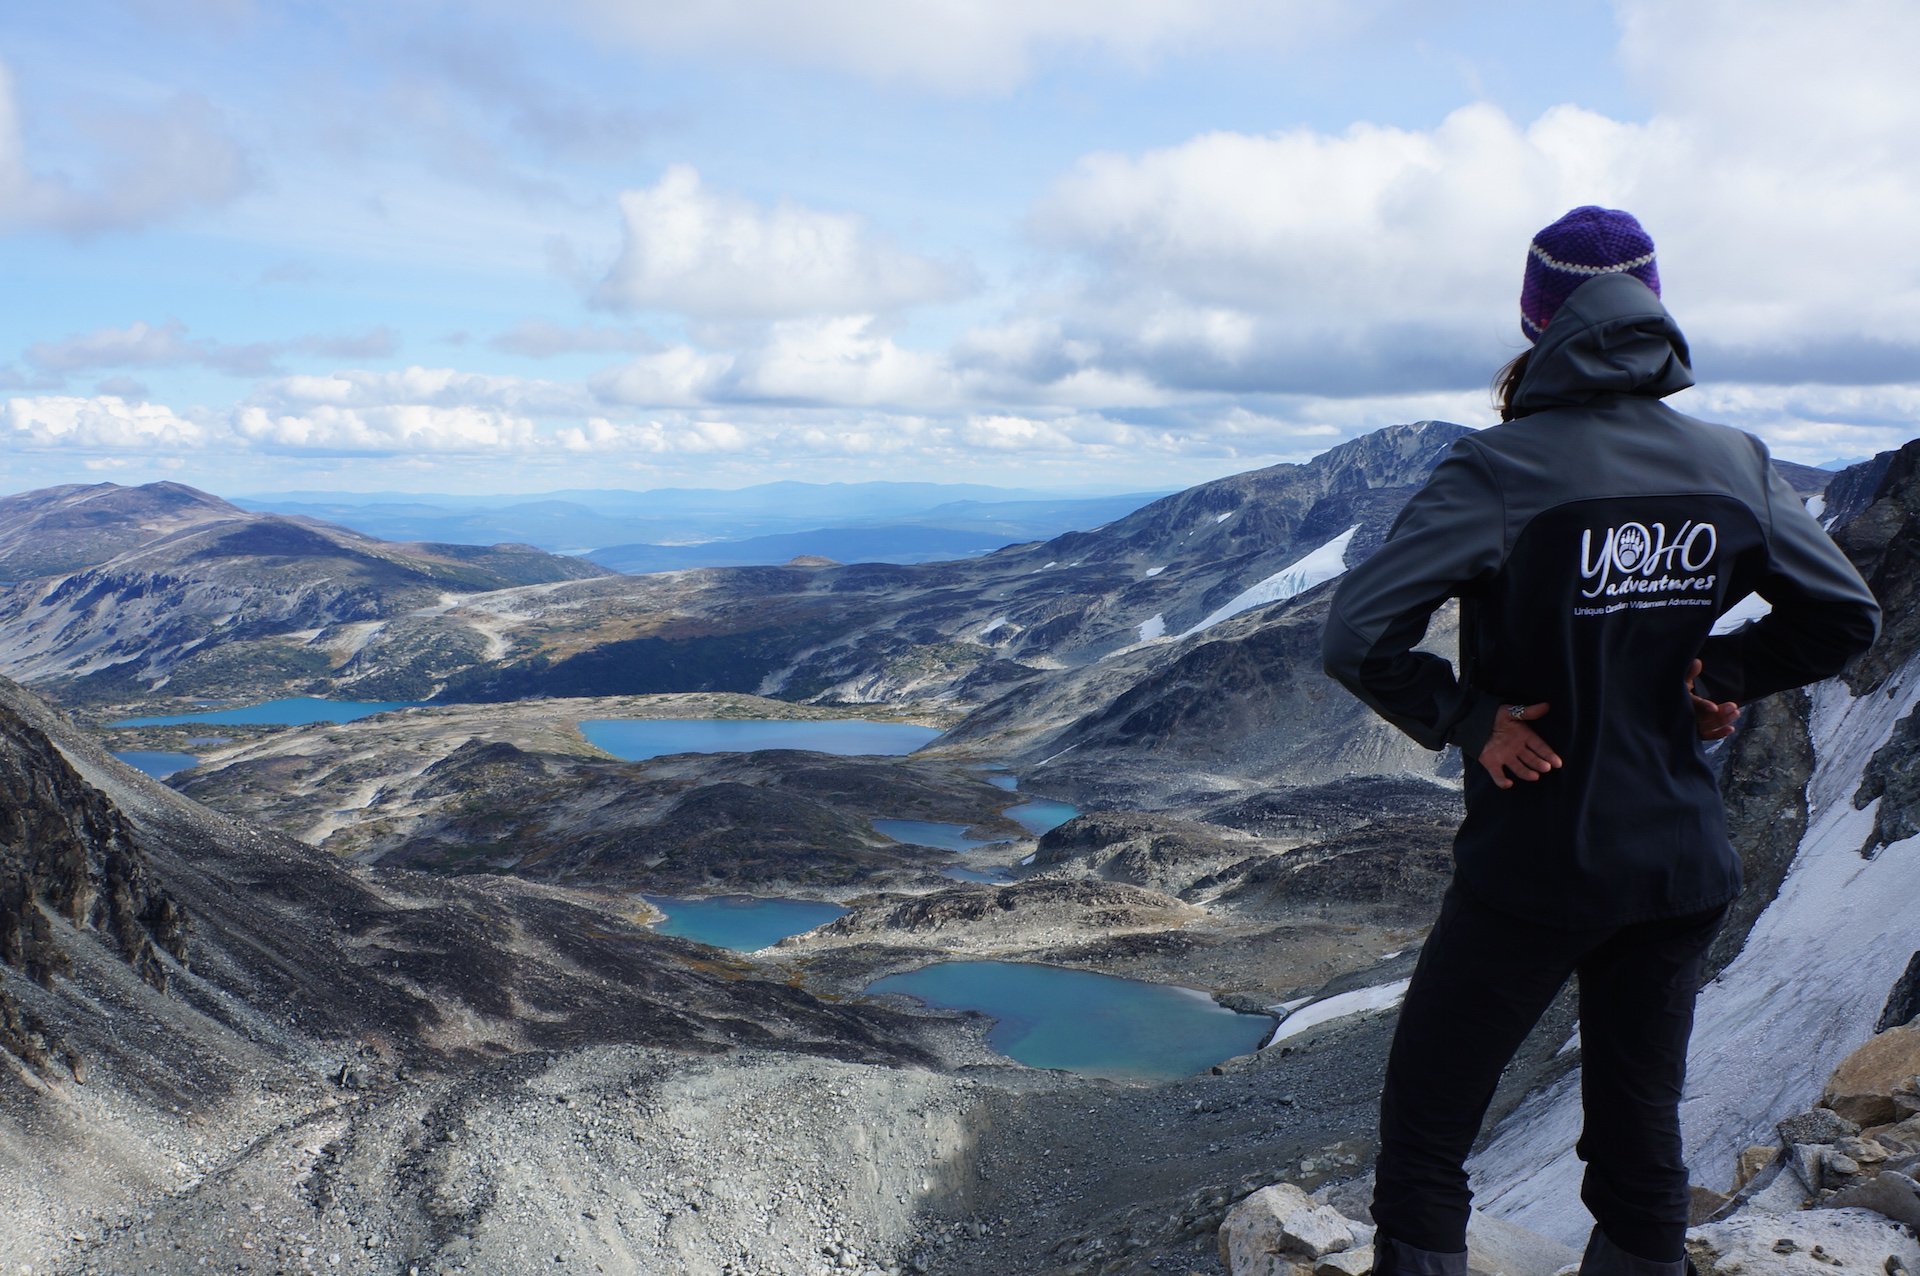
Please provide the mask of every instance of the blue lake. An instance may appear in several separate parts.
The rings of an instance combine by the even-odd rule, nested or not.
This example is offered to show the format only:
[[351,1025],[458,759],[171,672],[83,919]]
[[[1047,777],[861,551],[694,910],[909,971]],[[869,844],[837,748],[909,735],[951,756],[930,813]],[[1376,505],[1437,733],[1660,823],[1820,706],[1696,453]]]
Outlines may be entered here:
[[968,837],[965,832],[966,825],[910,819],[874,819],[869,822],[875,830],[896,841],[954,851],[970,851],[1002,839],[983,839]]
[[655,928],[658,932],[720,947],[750,952],[833,920],[848,911],[834,904],[812,900],[724,896],[695,899],[647,894],[643,898],[667,915]]
[[1192,1075],[1232,1056],[1254,1051],[1273,1029],[1270,1017],[1234,1013],[1194,990],[1039,964],[992,961],[953,961],[883,978],[868,986],[869,993],[902,992],[934,1007],[980,1011],[995,1018],[987,1039],[996,1050],[1028,1066],[1066,1069],[1089,1075],[1128,1080],[1169,1080]]
[[186,753],[142,750],[114,751],[113,756],[154,778],[161,779],[197,765],[199,760],[195,755]]
[[909,724],[850,719],[826,720],[688,719],[593,719],[580,722],[580,730],[587,740],[608,753],[626,760],[638,760],[675,753],[748,751],[764,749],[801,749],[847,755],[907,754],[941,735],[938,729]]
[[990,772],[983,777],[990,783],[1005,790],[1012,791],[1018,787],[1018,777],[1010,773],[1000,772]]
[[1019,823],[1034,836],[1040,836],[1066,822],[1078,814],[1080,809],[1068,803],[1044,799],[1037,799],[1006,809],[1003,814]]
[[384,712],[417,706],[420,702],[367,702],[334,700],[312,697],[293,697],[273,700],[239,708],[170,715],[128,718],[110,724],[117,727],[178,725],[199,723],[238,725],[302,725],[349,722]]

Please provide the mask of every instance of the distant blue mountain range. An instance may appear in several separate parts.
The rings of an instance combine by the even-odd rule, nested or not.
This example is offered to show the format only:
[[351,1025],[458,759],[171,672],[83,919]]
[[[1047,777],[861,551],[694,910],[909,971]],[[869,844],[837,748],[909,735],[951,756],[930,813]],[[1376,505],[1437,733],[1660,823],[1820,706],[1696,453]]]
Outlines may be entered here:
[[1166,494],[1160,491],[1091,495],[963,484],[870,482],[829,484],[779,482],[738,489],[567,490],[534,495],[460,496],[443,494],[296,492],[238,498],[241,508],[316,517],[388,540],[488,545],[514,541],[583,556],[610,569],[628,572],[664,571],[690,567],[781,563],[801,554],[854,561],[907,563],[969,557],[1012,544],[1100,526]]

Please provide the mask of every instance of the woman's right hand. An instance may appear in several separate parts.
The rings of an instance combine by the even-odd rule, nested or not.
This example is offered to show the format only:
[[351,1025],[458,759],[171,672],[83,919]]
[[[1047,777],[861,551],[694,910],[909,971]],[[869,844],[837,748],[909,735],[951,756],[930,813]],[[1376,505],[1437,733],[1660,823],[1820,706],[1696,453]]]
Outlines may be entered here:
[[1479,761],[1500,789],[1512,788],[1515,778],[1533,781],[1539,779],[1549,771],[1563,767],[1563,761],[1528,723],[1545,715],[1550,707],[1547,702],[1522,706],[1519,715],[1512,714],[1514,706],[1502,704],[1497,707],[1493,728],[1479,755]]

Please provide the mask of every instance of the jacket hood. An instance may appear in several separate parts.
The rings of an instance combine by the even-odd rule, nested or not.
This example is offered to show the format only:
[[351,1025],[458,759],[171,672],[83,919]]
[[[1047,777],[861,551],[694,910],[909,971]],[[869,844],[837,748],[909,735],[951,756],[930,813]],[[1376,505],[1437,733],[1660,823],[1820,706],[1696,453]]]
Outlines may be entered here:
[[1605,274],[1589,280],[1574,291],[1554,315],[1537,342],[1513,399],[1516,418],[1548,408],[1581,405],[1603,395],[1623,393],[1661,398],[1693,385],[1687,340],[1654,292],[1639,280],[1625,274]]

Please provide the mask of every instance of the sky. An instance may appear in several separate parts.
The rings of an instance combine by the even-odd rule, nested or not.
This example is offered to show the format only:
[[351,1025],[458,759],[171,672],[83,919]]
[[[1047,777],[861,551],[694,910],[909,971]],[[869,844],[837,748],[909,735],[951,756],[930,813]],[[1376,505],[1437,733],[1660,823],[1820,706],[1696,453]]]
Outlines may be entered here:
[[1920,6],[1905,0],[1621,0],[1617,3],[1240,0],[496,0],[275,3],[263,0],[22,0],[0,15],[0,492],[71,482],[178,480],[225,494],[321,489],[482,493],[898,478],[1091,491],[1163,490],[1312,454],[1382,425],[1428,418],[1491,425],[1490,376],[1523,347],[1516,301],[1532,233],[1580,203],[1631,209],[1656,239],[1664,299],[1691,340],[1698,383],[1673,405],[1759,434],[1780,457],[1815,464],[1899,446],[1920,418]]

